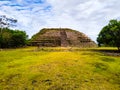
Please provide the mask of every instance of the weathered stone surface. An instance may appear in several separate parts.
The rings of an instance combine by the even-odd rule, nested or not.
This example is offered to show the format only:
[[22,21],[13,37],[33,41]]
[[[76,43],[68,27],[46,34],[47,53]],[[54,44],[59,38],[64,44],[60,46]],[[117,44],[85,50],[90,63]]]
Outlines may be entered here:
[[81,32],[66,28],[45,28],[41,30],[39,31],[41,32],[39,32],[33,36],[31,40],[32,40],[31,43],[32,41],[32,45],[37,46],[60,46],[64,47],[68,46],[87,47],[95,47],[97,46],[95,42],[93,41],[83,33]]

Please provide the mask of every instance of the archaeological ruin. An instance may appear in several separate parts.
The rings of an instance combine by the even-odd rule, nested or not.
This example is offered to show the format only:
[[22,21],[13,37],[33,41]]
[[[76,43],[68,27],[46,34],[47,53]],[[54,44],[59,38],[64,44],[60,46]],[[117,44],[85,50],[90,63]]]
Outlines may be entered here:
[[96,43],[93,41],[87,36],[83,33],[78,31],[67,28],[45,28],[41,30],[39,30],[41,31],[36,34],[32,36],[31,41],[31,45],[34,46],[39,46],[43,47],[44,46],[51,47],[55,47],[59,46],[64,47],[70,46],[77,47],[96,47]]

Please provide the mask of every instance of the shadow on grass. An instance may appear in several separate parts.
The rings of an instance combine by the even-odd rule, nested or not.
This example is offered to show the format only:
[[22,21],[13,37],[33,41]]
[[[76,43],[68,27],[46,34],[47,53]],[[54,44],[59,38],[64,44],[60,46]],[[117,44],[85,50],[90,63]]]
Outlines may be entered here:
[[104,53],[104,55],[113,56],[120,56],[120,51],[118,50],[105,49],[92,49],[92,51],[94,51]]
[[104,71],[108,69],[108,65],[104,63],[96,62],[92,64],[95,68],[96,69],[93,71],[98,72]]
[[108,62],[114,62],[115,60],[116,59],[105,57],[100,58],[103,60],[101,61]]

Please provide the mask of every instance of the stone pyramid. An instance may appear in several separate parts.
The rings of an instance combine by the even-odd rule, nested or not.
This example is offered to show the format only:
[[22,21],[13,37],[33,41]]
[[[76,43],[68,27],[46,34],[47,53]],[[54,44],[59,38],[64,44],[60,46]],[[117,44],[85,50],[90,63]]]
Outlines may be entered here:
[[95,47],[97,46],[95,42],[91,40],[88,36],[81,32],[67,28],[43,28],[41,31],[36,34],[32,36],[31,40],[31,44],[34,46],[48,46],[46,47],[57,46],[55,47],[59,46],[64,47],[70,46],[77,47]]

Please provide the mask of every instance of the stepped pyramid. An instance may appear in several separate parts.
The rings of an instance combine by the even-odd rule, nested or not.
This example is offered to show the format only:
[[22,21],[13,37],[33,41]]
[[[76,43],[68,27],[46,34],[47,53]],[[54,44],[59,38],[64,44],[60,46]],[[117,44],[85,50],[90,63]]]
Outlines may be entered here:
[[67,35],[65,31],[66,30],[61,30],[60,33],[61,45],[62,46],[64,47],[69,45],[68,41],[67,40]]
[[31,40],[31,44],[34,46],[49,46],[47,47],[55,46],[59,46],[64,47],[68,46],[81,47],[95,47],[97,46],[95,42],[93,41],[83,33],[78,31],[67,28],[45,28],[41,30],[39,30],[41,31],[36,34],[32,36]]

